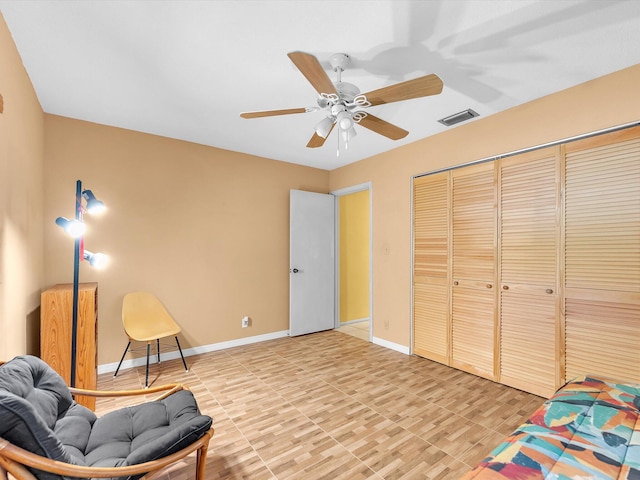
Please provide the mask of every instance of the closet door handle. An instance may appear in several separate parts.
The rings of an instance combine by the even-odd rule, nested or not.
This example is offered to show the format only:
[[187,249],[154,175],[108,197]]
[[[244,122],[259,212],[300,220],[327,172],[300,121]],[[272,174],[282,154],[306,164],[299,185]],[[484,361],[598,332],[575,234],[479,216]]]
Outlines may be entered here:
[[459,282],[458,281],[454,281],[453,284],[455,286],[459,285]]
[[486,284],[486,288],[491,289],[492,288],[492,284]]
[[546,289],[545,293],[548,294],[552,294],[554,293],[553,289]]
[[503,290],[509,290],[509,286],[507,285],[505,285],[501,288],[503,288]]

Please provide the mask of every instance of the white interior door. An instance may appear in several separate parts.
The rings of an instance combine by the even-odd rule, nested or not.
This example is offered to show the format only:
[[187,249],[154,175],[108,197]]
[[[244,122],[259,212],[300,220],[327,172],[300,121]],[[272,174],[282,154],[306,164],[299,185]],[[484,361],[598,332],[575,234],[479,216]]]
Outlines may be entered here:
[[290,195],[290,336],[306,334],[334,328],[335,318],[335,196],[296,190],[291,190]]

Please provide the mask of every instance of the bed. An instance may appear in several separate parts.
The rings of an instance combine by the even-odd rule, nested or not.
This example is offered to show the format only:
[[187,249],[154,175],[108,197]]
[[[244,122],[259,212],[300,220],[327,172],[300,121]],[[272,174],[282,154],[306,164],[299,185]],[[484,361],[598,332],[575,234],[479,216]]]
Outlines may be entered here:
[[464,476],[463,480],[496,480],[509,479],[526,480],[611,479],[640,480],[640,385],[584,376],[571,381],[561,388],[548,400],[522,425],[508,437],[474,468]]

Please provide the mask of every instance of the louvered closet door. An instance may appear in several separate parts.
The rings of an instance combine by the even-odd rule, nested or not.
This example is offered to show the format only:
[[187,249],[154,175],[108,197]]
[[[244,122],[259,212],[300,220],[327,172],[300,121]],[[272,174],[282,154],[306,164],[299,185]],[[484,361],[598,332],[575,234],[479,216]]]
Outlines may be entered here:
[[559,177],[558,147],[520,155],[500,162],[500,245],[500,382],[538,395],[549,396],[556,390],[559,377],[556,367],[557,363],[556,320],[559,316],[558,277],[558,253],[560,241],[559,209]]
[[496,164],[493,162],[464,168],[452,171],[452,319],[452,366],[490,379],[494,379],[494,350],[496,298],[496,177],[495,172]]
[[449,257],[450,201],[449,172],[443,172],[414,179],[414,252],[413,305],[413,353],[445,364],[449,364]]
[[640,129],[637,128],[566,145],[565,254],[565,318],[566,378],[570,379],[581,374],[600,375],[640,382]]

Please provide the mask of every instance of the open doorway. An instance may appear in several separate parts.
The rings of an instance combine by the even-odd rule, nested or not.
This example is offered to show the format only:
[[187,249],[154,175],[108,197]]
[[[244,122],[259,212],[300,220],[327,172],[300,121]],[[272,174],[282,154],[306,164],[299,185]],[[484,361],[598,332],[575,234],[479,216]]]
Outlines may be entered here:
[[371,265],[371,185],[367,183],[333,192],[336,197],[336,244],[337,248],[336,265],[336,328],[345,333],[370,341],[372,336]]

